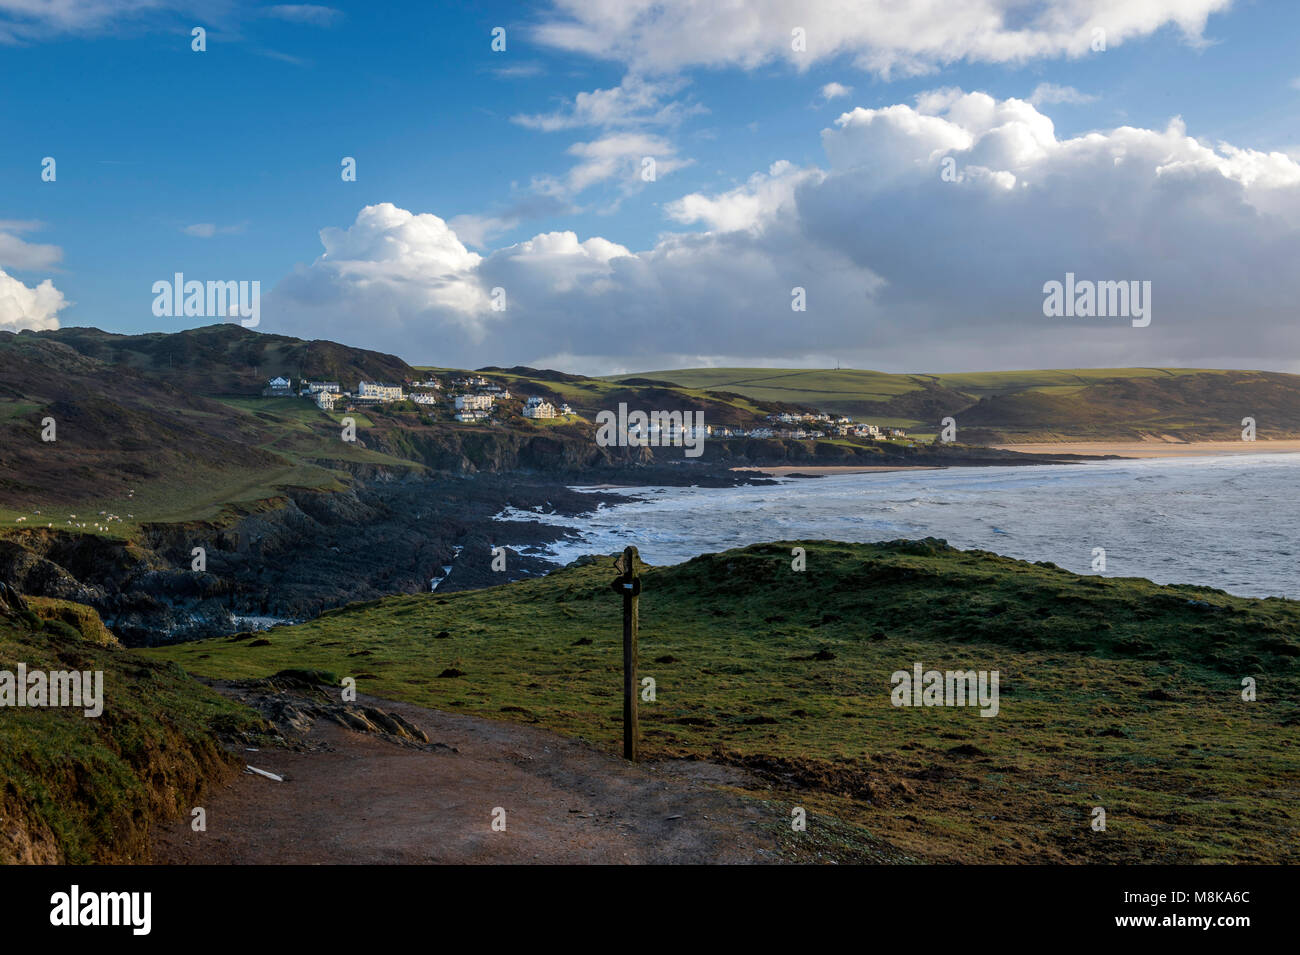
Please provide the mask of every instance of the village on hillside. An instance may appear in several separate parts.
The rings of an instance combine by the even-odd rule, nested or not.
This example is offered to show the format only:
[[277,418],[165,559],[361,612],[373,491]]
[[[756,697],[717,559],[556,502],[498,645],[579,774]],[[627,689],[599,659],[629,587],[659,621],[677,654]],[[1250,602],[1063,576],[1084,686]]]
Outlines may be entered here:
[[[345,391],[337,381],[300,380],[296,388],[289,378],[281,376],[270,379],[263,395],[269,397],[300,397],[310,400],[324,411],[355,411],[378,406],[390,406],[409,401],[427,412],[442,407],[458,422],[469,423],[486,422],[505,412],[505,404],[514,396],[507,388],[478,375],[451,379],[445,388],[443,381],[431,376],[423,380],[411,379],[399,384],[361,380],[355,391]],[[555,404],[539,396],[529,396],[517,410],[522,417],[532,419],[579,419],[568,403]]]
[[[568,403],[555,403],[542,396],[526,396],[520,403],[506,386],[478,374],[460,377],[409,379],[400,384],[360,380],[355,391],[343,391],[339,382],[299,379],[296,389],[292,380],[280,375],[269,380],[264,397],[300,397],[312,401],[324,411],[355,411],[410,402],[428,413],[440,409],[459,423],[497,423],[516,415],[526,419],[576,422],[584,420]],[[858,422],[848,416],[814,412],[783,412],[765,415],[766,426],[750,427],[705,425],[698,437],[727,438],[781,438],[802,439],[847,438],[874,440],[907,438],[905,429]]]

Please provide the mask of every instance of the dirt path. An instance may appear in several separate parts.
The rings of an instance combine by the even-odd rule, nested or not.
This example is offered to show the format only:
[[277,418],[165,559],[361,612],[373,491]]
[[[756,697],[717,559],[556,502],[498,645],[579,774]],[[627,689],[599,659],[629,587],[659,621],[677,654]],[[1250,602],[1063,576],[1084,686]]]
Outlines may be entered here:
[[[182,864],[385,863],[733,863],[778,861],[780,815],[790,811],[783,803],[764,804],[724,788],[755,782],[737,770],[704,762],[678,761],[634,766],[584,744],[537,728],[497,722],[360,696],[357,703],[399,716],[425,732],[431,743],[421,746],[379,733],[354,731],[318,717],[306,731],[285,734],[310,752],[273,748],[243,754],[249,764],[284,777],[284,783],[246,773],[205,798],[207,832],[192,832],[189,818],[159,829],[154,840],[155,862]],[[492,831],[494,808],[505,809],[506,831]],[[226,687],[222,690],[250,702],[248,694]]]

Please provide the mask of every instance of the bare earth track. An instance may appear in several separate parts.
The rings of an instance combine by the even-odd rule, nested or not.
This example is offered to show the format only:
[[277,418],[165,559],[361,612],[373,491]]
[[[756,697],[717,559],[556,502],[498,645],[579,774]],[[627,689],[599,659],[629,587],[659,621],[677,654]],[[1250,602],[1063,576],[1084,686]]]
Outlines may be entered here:
[[[158,828],[154,840],[154,861],[175,864],[755,863],[783,861],[780,830],[790,811],[784,802],[766,803],[726,788],[755,785],[742,771],[696,760],[633,765],[584,743],[538,729],[359,696],[357,704],[398,716],[426,733],[431,743],[405,742],[383,733],[357,732],[325,719],[314,719],[305,733],[288,735],[296,748],[267,748],[243,754],[249,764],[284,777],[283,783],[247,772],[205,798],[207,832],[192,832],[189,818]],[[494,808],[506,810],[506,831],[492,831]],[[236,687],[222,690],[248,700]]]

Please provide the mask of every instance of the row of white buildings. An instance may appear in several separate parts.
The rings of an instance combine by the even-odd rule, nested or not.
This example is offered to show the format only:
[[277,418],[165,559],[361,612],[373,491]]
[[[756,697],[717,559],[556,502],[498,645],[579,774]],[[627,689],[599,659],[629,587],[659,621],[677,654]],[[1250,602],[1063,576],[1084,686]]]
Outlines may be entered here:
[[[408,400],[425,407],[437,405],[442,399],[439,393],[443,385],[434,378],[423,381],[407,381],[407,385],[414,390],[407,392],[402,385],[361,380],[355,394],[343,391],[337,381],[303,381],[298,395],[314,401],[322,410],[332,410],[345,403],[354,406],[385,404]],[[483,421],[489,417],[497,400],[506,400],[512,397],[510,390],[479,375],[452,381],[453,387],[478,388],[476,392],[449,395],[456,421],[467,422]],[[525,418],[548,419],[574,414],[567,402],[557,406],[542,398],[534,396],[527,399],[521,411]],[[265,395],[292,395],[291,382],[286,378],[278,377],[270,380]]]
[[766,415],[765,420],[773,423],[790,424],[831,423],[851,423],[852,419],[844,416],[834,418],[830,415],[825,413],[778,413]]
[[[811,424],[822,425],[824,429],[810,431],[799,429],[794,431],[766,429],[754,429],[746,436],[757,437],[783,436],[788,437],[823,437],[827,434],[840,437],[864,437],[874,439],[889,437],[902,438],[907,436],[905,430],[897,428],[882,428],[876,425],[855,422],[848,416],[834,416],[824,413],[780,413],[767,415],[765,420],[774,424],[787,425],[802,425]],[[758,431],[771,432],[759,435]]]
[[[765,416],[769,423],[786,427],[759,427],[750,429],[705,425],[698,437],[737,437],[814,439],[829,436],[849,436],[876,439],[883,437],[901,438],[907,436],[904,430],[854,422],[852,418],[821,413],[782,413]],[[355,406],[375,405],[409,400],[426,407],[439,404],[441,383],[431,378],[425,381],[410,381],[406,384],[415,389],[432,389],[405,391],[402,385],[361,380],[355,395],[342,391],[337,381],[303,381],[299,394],[312,400],[322,409],[331,410],[346,401]],[[452,381],[454,387],[479,389],[474,393],[453,394],[448,396],[453,405],[455,420],[462,422],[480,422],[490,417],[497,399],[507,400],[512,396],[509,390],[481,376],[472,376]],[[575,414],[568,403],[555,404],[539,396],[530,396],[525,400],[521,414],[528,419],[553,419]],[[292,395],[291,382],[283,376],[270,379],[265,393],[271,395]],[[811,429],[792,425],[821,425]]]

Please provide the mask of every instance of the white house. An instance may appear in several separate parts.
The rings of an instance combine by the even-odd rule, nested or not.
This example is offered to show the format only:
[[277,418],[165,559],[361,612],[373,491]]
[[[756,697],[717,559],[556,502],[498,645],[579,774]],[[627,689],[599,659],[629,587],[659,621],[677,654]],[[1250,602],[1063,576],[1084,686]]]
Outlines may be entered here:
[[459,411],[487,411],[492,408],[494,399],[492,395],[455,395],[454,400],[454,406]]
[[469,409],[456,412],[455,419],[460,422],[477,422],[485,420],[489,414],[486,410],[476,409]]
[[315,402],[320,409],[329,411],[333,410],[336,403],[343,397],[338,391],[327,391],[323,390],[315,393]]
[[372,382],[360,381],[358,395],[363,398],[374,398],[383,401],[402,401],[405,396],[400,385]]
[[410,400],[419,405],[427,405],[432,406],[437,404],[439,400],[438,395],[414,392],[408,396]]
[[558,416],[554,405],[539,396],[530,396],[525,403],[522,410],[523,417],[537,419],[550,419]]
[[290,389],[290,381],[286,378],[278,376],[269,380],[268,387],[272,390],[281,391]]

